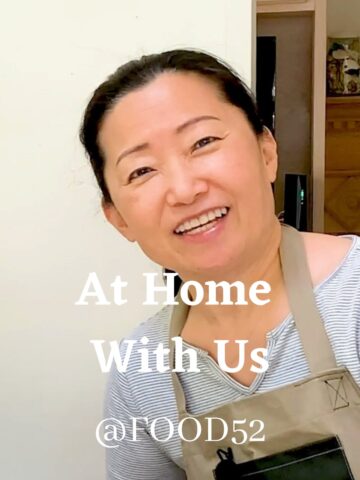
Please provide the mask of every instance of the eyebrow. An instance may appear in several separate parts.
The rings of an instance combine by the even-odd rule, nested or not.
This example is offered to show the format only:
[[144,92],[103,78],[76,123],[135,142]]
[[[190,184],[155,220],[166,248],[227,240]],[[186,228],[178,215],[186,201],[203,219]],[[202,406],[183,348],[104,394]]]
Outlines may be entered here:
[[[194,124],[204,120],[216,120],[220,121],[220,118],[210,115],[202,115],[188,120],[179,126],[175,129],[175,133],[178,134],[180,133],[188,127]],[[149,143],[143,143],[136,146],[127,149],[119,155],[116,161],[116,165],[126,156],[130,154],[138,152],[144,150],[149,147]]]

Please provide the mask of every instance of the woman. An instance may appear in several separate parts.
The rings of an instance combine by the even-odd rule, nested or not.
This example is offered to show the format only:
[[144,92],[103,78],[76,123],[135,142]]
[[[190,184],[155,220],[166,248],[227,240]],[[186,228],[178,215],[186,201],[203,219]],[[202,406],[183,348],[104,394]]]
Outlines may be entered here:
[[[123,65],[96,90],[85,112],[81,136],[103,195],[102,207],[107,220],[131,242],[137,242],[145,254],[155,262],[178,273],[182,281],[195,280],[204,287],[204,301],[189,308],[165,306],[156,315],[140,325],[127,340],[149,339],[148,349],[153,352],[160,342],[174,350],[168,334],[180,334],[186,346],[196,349],[200,373],[182,372],[175,374],[157,372],[154,357],[151,373],[138,373],[140,358],[133,357],[126,373],[119,373],[114,366],[109,381],[106,404],[106,417],[115,418],[130,430],[134,417],[147,417],[137,423],[137,442],[125,438],[108,450],[108,479],[172,479],[187,478],[213,478],[214,454],[205,472],[205,460],[195,460],[208,450],[208,445],[185,441],[177,435],[169,436],[169,424],[178,425],[182,391],[188,415],[202,415],[223,405],[235,405],[240,408],[254,394],[270,392],[308,377],[311,372],[292,313],[292,306],[284,279],[283,257],[279,254],[284,231],[275,215],[271,183],[275,181],[277,166],[276,142],[259,118],[251,95],[233,70],[222,61],[202,52],[187,50],[175,50],[141,58]],[[360,238],[352,235],[337,237],[312,233],[301,233],[305,255],[309,272],[322,325],[319,329],[325,329],[338,365],[346,367],[360,385]],[[254,282],[261,280],[270,284],[269,302],[260,307],[249,301],[246,305],[206,305],[207,281],[230,282],[242,281],[247,291]],[[247,339],[243,369],[228,374],[219,368],[215,339],[229,339],[226,352],[226,364],[234,368],[239,362],[239,346],[234,340]],[[254,373],[252,353],[255,348],[266,348],[269,367],[266,372]],[[236,451],[219,449],[214,453],[226,463],[241,462]],[[274,442],[264,440],[270,449],[262,454],[277,452]],[[156,424],[156,439],[148,424],[162,417]],[[244,450],[242,460],[250,460],[255,455]],[[126,340],[120,343],[120,353],[125,354]],[[174,311],[181,318],[175,328]],[[189,366],[189,359],[184,355],[184,369]],[[191,298],[197,294],[192,287]]]

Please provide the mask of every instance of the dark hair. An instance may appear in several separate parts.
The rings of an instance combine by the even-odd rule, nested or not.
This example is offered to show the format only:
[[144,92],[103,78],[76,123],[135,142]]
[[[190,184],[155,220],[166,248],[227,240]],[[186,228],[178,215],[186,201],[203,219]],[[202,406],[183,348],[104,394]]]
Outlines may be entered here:
[[256,135],[260,135],[264,128],[262,121],[258,114],[255,102],[250,91],[235,71],[223,61],[210,54],[196,50],[178,49],[157,54],[145,55],[139,59],[130,61],[121,66],[96,89],[85,111],[80,132],[80,139],[86,151],[105,202],[113,203],[104,178],[104,166],[105,160],[98,142],[98,134],[105,115],[116,103],[120,98],[132,91],[145,85],[162,73],[167,71],[182,72],[193,72],[208,78],[218,86],[220,92],[228,102],[240,108],[245,114]]

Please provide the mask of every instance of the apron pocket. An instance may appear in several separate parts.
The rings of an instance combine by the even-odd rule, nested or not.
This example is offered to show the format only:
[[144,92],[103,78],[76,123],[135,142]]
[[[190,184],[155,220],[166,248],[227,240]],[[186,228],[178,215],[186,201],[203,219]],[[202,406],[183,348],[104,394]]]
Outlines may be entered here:
[[228,451],[218,450],[217,454],[221,460],[214,471],[214,478],[217,480],[238,480],[242,479],[259,480],[353,480],[354,478],[351,472],[342,447],[337,437],[331,437],[331,438],[295,449],[289,450],[263,458],[236,465],[233,459],[232,451],[229,447]]

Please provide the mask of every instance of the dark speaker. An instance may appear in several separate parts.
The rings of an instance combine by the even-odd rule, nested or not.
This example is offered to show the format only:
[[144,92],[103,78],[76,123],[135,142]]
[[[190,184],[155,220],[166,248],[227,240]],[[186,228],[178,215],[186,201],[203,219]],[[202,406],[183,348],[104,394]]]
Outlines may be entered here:
[[257,37],[256,60],[256,97],[259,113],[267,127],[274,133],[275,129],[275,85],[276,63],[276,37],[265,36]]
[[285,183],[284,206],[284,222],[287,224],[292,226],[301,231],[308,231],[307,212],[307,176],[299,174],[285,174]]

